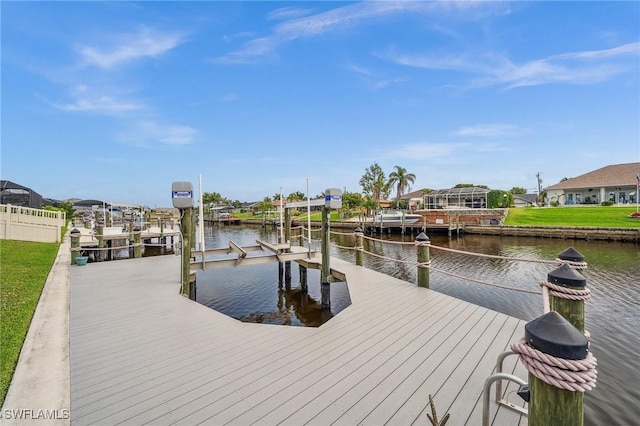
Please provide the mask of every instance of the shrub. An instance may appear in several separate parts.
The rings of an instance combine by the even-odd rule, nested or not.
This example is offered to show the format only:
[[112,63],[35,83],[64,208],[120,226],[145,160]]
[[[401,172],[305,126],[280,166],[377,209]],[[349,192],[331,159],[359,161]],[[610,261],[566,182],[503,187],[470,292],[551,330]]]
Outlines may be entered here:
[[611,200],[601,201],[601,206],[612,206],[614,205],[614,201]]

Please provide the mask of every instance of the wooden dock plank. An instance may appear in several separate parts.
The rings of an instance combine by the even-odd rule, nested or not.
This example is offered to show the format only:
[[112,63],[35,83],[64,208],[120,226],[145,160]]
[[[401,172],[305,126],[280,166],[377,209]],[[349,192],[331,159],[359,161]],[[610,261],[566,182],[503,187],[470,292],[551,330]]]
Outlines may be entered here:
[[[332,258],[332,267],[346,276],[352,304],[320,328],[289,327],[241,323],[178,295],[180,263],[176,255],[91,264],[84,268],[72,268],[70,330],[71,408],[72,424],[191,424],[201,422],[209,424],[304,424],[327,424],[325,420],[348,425],[362,420],[378,424],[426,417],[423,411],[428,402],[419,395],[438,388],[437,400],[450,400],[446,405],[462,411],[455,424],[477,424],[481,417],[477,414],[480,389],[474,387],[492,373],[496,356],[524,323],[498,313]],[[501,408],[493,421],[498,425],[503,417]]]

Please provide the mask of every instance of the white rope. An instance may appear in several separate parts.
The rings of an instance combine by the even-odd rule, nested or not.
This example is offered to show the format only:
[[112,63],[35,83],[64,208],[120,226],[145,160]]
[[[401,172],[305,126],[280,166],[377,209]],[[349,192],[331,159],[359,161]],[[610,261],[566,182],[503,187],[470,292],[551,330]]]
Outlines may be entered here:
[[536,377],[548,384],[556,387],[560,389],[583,392],[595,388],[597,376],[597,359],[589,352],[584,360],[567,360],[543,353],[532,347],[527,344],[526,340],[523,338],[517,343],[513,343],[511,346],[512,351],[520,355],[520,359],[527,370]]

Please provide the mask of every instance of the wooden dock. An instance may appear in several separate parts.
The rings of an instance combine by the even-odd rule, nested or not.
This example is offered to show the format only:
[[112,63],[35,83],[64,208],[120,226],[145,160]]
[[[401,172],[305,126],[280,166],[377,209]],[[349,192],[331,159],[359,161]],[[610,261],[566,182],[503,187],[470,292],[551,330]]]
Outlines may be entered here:
[[[440,418],[447,412],[452,415],[448,425],[481,425],[483,381],[494,372],[497,356],[523,335],[525,322],[370,270],[332,258],[331,266],[346,276],[352,304],[318,329],[243,323],[180,296],[180,256],[163,256],[99,263],[71,268],[70,313],[71,425],[108,424],[258,424],[323,425],[388,424],[393,425],[428,424],[428,395],[432,393]],[[491,422],[495,425],[518,425],[527,418],[491,403]],[[510,356],[505,363],[505,371],[526,379],[526,373]],[[511,401],[522,402],[512,393]],[[505,395],[515,389],[506,386]]]

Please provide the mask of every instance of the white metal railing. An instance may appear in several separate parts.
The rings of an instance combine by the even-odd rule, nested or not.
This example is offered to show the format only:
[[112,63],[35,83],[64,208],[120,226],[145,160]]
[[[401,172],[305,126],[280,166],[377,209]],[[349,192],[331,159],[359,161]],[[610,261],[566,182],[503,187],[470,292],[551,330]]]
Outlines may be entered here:
[[41,242],[61,242],[61,230],[66,222],[66,214],[62,211],[53,211],[17,206],[0,204],[0,239],[6,239]]

